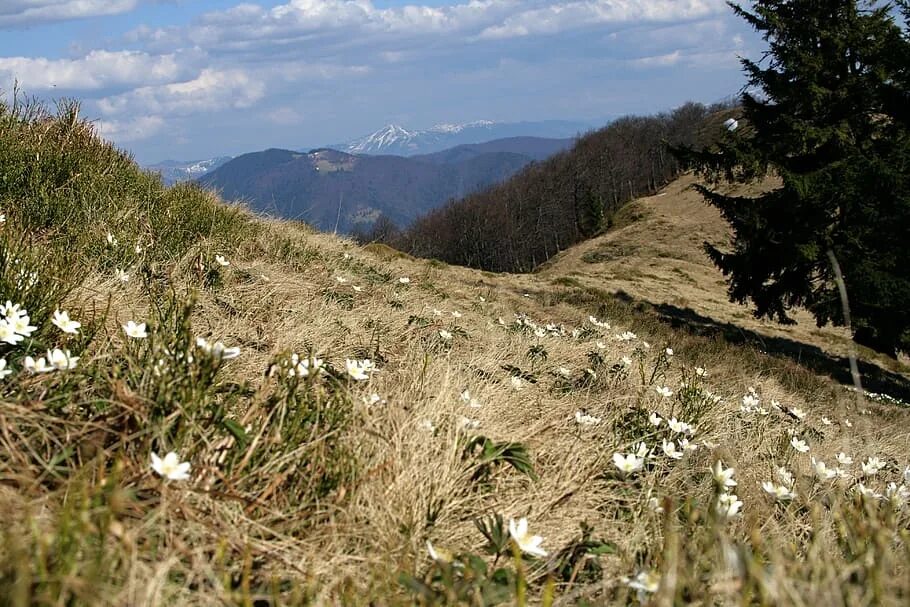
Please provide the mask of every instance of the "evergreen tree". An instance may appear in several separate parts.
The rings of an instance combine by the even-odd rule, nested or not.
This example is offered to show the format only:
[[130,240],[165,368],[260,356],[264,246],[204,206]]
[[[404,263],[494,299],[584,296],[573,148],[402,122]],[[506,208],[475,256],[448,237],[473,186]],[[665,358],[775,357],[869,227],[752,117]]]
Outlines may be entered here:
[[[891,5],[853,0],[755,0],[750,11],[732,3],[731,7],[761,34],[770,47],[759,61],[741,60],[749,82],[741,97],[740,128],[724,133],[720,142],[707,150],[678,149],[674,150],[708,180],[709,186],[698,187],[708,202],[719,209],[734,231],[732,250],[724,251],[706,242],[707,253],[728,278],[730,300],[754,303],[756,316],[792,323],[787,312],[796,305],[810,309],[820,326],[830,322],[844,325],[845,317],[839,296],[832,257],[840,263],[850,303],[855,341],[891,355],[910,347],[910,159],[908,77],[910,43]],[[747,183],[770,176],[778,186],[757,197],[725,195],[718,186],[723,182]]]

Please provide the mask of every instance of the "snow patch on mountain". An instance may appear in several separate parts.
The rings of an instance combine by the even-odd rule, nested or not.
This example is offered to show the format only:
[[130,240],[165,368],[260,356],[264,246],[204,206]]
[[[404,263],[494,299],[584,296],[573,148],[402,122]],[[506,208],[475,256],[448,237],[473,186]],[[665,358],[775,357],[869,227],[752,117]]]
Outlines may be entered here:
[[346,143],[326,146],[327,147],[352,154],[393,155],[409,156],[436,152],[460,145],[481,143],[502,138],[525,136],[553,138],[568,138],[588,129],[585,124],[563,121],[555,121],[504,123],[487,120],[479,120],[465,123],[440,123],[427,129],[412,130],[397,124],[390,124],[366,136]]

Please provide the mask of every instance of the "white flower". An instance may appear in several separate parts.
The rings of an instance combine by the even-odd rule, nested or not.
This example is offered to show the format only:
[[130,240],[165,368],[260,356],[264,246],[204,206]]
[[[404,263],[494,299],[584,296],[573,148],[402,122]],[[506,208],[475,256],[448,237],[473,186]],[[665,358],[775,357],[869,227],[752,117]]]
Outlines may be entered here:
[[11,321],[23,315],[28,314],[25,310],[21,308],[20,304],[14,304],[8,299],[5,304],[0,308],[0,312],[6,320]]
[[368,359],[358,360],[347,359],[345,365],[346,371],[351,378],[358,381],[366,380],[370,378],[370,373],[374,371],[375,367],[371,360]]
[[760,485],[766,493],[780,501],[791,500],[795,498],[795,494],[790,488],[783,485],[778,485],[770,481],[765,481]]
[[79,326],[80,328],[82,324],[69,318],[68,312],[62,310],[62,313],[59,309],[54,311],[54,316],[51,322],[60,329],[64,333],[74,334],[78,333]]
[[37,360],[32,358],[31,356],[26,356],[23,360],[23,368],[31,374],[36,374],[52,372],[55,368],[48,364],[47,360],[43,357],[38,358]]
[[717,515],[724,519],[731,519],[739,515],[743,504],[739,499],[737,495],[728,493],[722,493],[717,497],[716,509]]
[[872,489],[867,487],[861,483],[857,483],[857,484],[854,488],[854,490],[864,497],[872,499],[881,499],[883,496]]
[[356,292],[358,292],[358,293],[363,291],[363,287],[356,285],[352,285],[352,289]]
[[665,349],[665,352],[666,356],[671,357],[673,356],[674,352],[672,348],[669,347]]
[[673,459],[681,459],[684,455],[684,451],[678,450],[676,445],[674,441],[670,441],[662,440],[662,449],[665,455]]
[[409,284],[410,282],[410,278],[408,277],[402,277],[397,281],[401,284]]
[[113,235],[112,233],[108,232],[106,238],[106,240],[109,246],[117,246],[117,240]]
[[733,478],[735,472],[735,468],[724,468],[722,461],[719,459],[711,470],[715,481],[721,488],[728,488],[736,486],[737,482]]
[[803,420],[806,416],[806,412],[801,409],[795,407],[791,407],[788,412],[799,420]]
[[223,267],[229,266],[230,262],[223,256],[218,254],[215,255],[215,260],[217,264]]
[[11,324],[12,328],[15,333],[24,337],[29,337],[38,327],[30,325],[30,317],[23,312],[16,319],[6,319]]
[[853,424],[848,420],[850,419],[845,419],[844,421],[844,425],[849,428],[852,428]]
[[621,358],[621,362],[622,362],[624,366],[630,367],[633,363],[632,359],[628,356],[624,356]]
[[824,425],[832,425],[832,421],[828,418],[822,415],[821,420]]
[[349,281],[345,278],[341,276],[336,276],[335,278],[336,282],[340,284],[344,284],[348,282]]
[[601,418],[588,414],[582,410],[580,410],[575,412],[575,420],[577,424],[590,426],[591,425],[596,425],[601,422]]
[[686,438],[679,438],[679,446],[684,452],[693,451],[697,450],[698,446],[695,442],[691,442]]
[[886,488],[885,493],[885,497],[895,509],[901,509],[905,506],[908,499],[910,499],[910,489],[909,489],[903,485],[898,485],[894,482],[890,482]]
[[686,434],[690,435],[694,433],[694,429],[689,424],[676,419],[675,417],[671,417],[667,422],[669,429],[676,433]]
[[512,376],[510,379],[511,386],[516,390],[521,390],[524,386],[523,382],[521,378],[517,376]]
[[632,589],[637,591],[640,603],[644,604],[646,600],[646,595],[655,593],[659,589],[661,578],[656,572],[640,572],[633,578],[628,578],[624,579],[627,586]]
[[122,283],[125,283],[129,281],[129,274],[121,269],[117,269],[115,272],[115,279]]
[[644,458],[640,457],[635,454],[630,454],[624,455],[620,453],[614,453],[612,458],[614,464],[621,473],[630,474],[642,469],[644,462]]
[[12,374],[12,370],[7,368],[7,362],[5,358],[0,358],[0,379],[3,379],[7,377]]
[[608,330],[610,329],[610,323],[603,321],[599,321],[595,316],[589,316],[589,322],[594,325],[601,328]]
[[47,360],[49,365],[58,370],[70,370],[75,368],[79,357],[72,357],[69,350],[64,351],[56,347],[55,349],[47,351]]
[[174,452],[170,452],[162,459],[152,451],[151,456],[151,466],[158,475],[170,480],[185,480],[189,478],[189,471],[191,466],[189,462],[184,462],[180,463],[178,455]]
[[5,213],[0,213],[0,224],[2,224],[6,222],[6,217]]
[[445,564],[451,563],[454,557],[451,552],[442,548],[434,547],[428,539],[426,542],[427,551],[429,555],[434,561]]
[[705,368],[701,367],[696,367],[695,370],[696,375],[700,377],[705,377],[707,376],[707,372]]
[[452,317],[456,319],[458,319],[462,318],[463,314],[457,311],[452,311],[451,314]]
[[217,360],[229,360],[240,356],[240,347],[228,347],[220,341],[211,344],[203,338],[197,336],[196,341],[196,346]]
[[635,454],[640,458],[645,458],[650,455],[650,451],[645,442],[643,441],[638,443],[636,447]]
[[673,391],[668,387],[663,386],[659,386],[654,389],[660,397],[668,398],[673,395]]
[[23,336],[15,332],[13,327],[6,318],[0,320],[0,341],[4,342],[11,345],[15,345],[24,340]]
[[138,324],[131,320],[124,325],[122,327],[126,335],[132,338],[139,339],[143,339],[148,337],[148,334],[146,330],[146,323],[140,323]]
[[868,458],[866,462],[862,462],[861,466],[863,474],[867,476],[873,476],[886,467],[886,463],[877,457],[873,456]]
[[528,531],[528,523],[525,518],[521,518],[517,522],[512,518],[509,522],[509,531],[510,535],[521,551],[535,556],[546,557],[548,553],[540,547],[543,540],[542,536],[530,535]]
[[648,500],[648,508],[653,512],[659,514],[664,512],[664,508],[660,505],[660,501],[655,497],[650,497]]
[[438,332],[440,338],[446,341],[447,341],[451,340],[453,336],[451,332],[448,331],[443,329]]
[[660,426],[663,420],[656,412],[652,412],[649,416],[649,421],[653,426],[658,427]]
[[853,457],[847,456],[844,452],[840,452],[836,455],[836,459],[839,464],[846,466],[852,465],[853,461]]
[[801,453],[805,453],[809,451],[809,447],[805,441],[801,439],[794,435],[790,441],[791,446],[797,451]]
[[370,407],[377,405],[386,405],[386,400],[382,399],[380,395],[376,393],[372,393],[369,397],[364,396],[362,400],[365,406]]
[[743,396],[741,410],[744,412],[749,412],[759,405],[760,401],[758,397],[752,393]]
[[793,485],[794,479],[790,471],[783,467],[779,467],[776,469],[776,473],[779,480],[788,487]]
[[418,428],[426,431],[431,433],[435,432],[436,428],[434,423],[428,419],[423,419],[418,424]]
[[821,460],[817,460],[813,457],[811,457],[811,462],[817,477],[821,480],[830,480],[838,476],[838,470],[830,468]]

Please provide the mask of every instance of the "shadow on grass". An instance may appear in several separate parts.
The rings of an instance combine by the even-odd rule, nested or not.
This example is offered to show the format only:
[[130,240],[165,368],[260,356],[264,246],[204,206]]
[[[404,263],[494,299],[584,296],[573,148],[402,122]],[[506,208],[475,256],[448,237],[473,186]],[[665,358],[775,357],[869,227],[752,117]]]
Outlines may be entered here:
[[[853,386],[848,358],[830,354],[815,346],[786,338],[763,335],[730,323],[721,322],[700,314],[690,309],[667,304],[654,304],[637,299],[625,292],[619,291],[613,295],[619,300],[639,308],[648,308],[654,311],[661,322],[694,335],[714,338],[721,337],[728,343],[749,345],[766,354],[788,358],[802,366],[820,375],[826,375],[843,384]],[[873,392],[886,394],[910,403],[910,378],[859,359],[858,363],[864,389]]]

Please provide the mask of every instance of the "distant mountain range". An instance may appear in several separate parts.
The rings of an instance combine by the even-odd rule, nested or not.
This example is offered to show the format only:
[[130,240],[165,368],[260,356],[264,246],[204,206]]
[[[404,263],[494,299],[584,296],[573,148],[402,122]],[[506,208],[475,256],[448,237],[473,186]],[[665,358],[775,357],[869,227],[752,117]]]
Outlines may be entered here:
[[230,156],[223,156],[210,159],[186,161],[166,160],[155,164],[143,166],[146,169],[161,174],[165,184],[170,185],[182,181],[194,180],[219,167],[233,158]]
[[417,217],[453,198],[458,198],[507,179],[532,162],[542,160],[573,146],[574,139],[548,139],[536,137],[515,137],[475,144],[466,144],[430,154],[407,157],[391,155],[357,155],[326,148],[303,152],[274,149],[239,156],[200,177],[197,181],[220,192],[225,199],[244,201],[257,211],[285,218],[302,220],[322,230],[349,233],[359,227],[367,228],[383,214],[400,226],[408,225]]
[[461,145],[478,143],[506,138],[523,137],[554,138],[558,139],[573,138],[590,129],[590,125],[577,122],[563,121],[549,121],[504,123],[482,120],[461,124],[442,124],[423,130],[410,130],[395,124],[389,125],[369,135],[341,144],[329,145],[325,147],[353,154],[385,154],[408,156],[431,153]]

